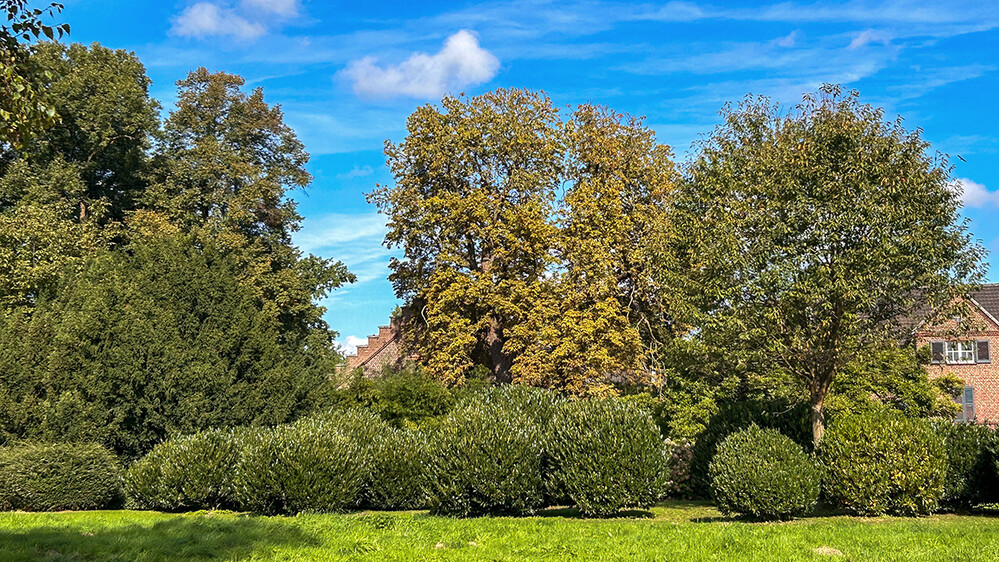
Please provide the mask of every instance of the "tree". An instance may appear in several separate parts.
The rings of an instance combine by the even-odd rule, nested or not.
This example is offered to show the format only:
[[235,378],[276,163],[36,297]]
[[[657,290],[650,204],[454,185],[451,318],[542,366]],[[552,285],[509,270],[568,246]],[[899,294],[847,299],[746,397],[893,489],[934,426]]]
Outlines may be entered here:
[[702,145],[699,154],[686,171],[686,181],[676,201],[677,232],[689,233],[676,253],[684,257],[679,286],[696,306],[697,338],[753,369],[783,368],[803,386],[811,408],[813,440],[817,443],[824,433],[824,401],[834,380],[857,356],[901,342],[907,323],[900,320],[943,311],[981,277],[983,248],[973,243],[958,215],[959,195],[951,187],[946,157],[928,155],[929,146],[916,131],[905,130],[900,119],[885,122],[882,110],[860,103],[856,92],[843,94],[838,86],[824,86],[818,95],[810,95],[787,113],[764,98],[749,98],[736,108],[723,111],[724,121]]
[[0,251],[0,306],[30,306],[46,291],[51,291],[70,265],[81,266],[87,257],[115,242],[120,243],[121,220],[135,209],[136,196],[145,189],[151,141],[158,129],[158,104],[148,96],[149,79],[136,57],[124,51],[113,51],[96,44],[91,46],[39,43],[32,48],[29,60],[42,74],[37,78],[59,122],[25,140],[17,151],[9,150],[0,159],[0,238],[4,242]]
[[645,362],[655,356],[646,353],[646,348],[672,338],[670,291],[663,291],[650,275],[656,263],[648,241],[669,229],[665,212],[676,178],[669,147],[658,143],[653,132],[639,119],[596,106],[581,105],[562,129],[565,145],[563,181],[567,187],[554,213],[558,233],[553,245],[557,266],[540,283],[526,317],[512,330],[511,348],[520,353],[512,371],[518,381],[539,386],[560,388],[576,394],[603,394],[614,388],[608,373],[635,382],[648,382],[637,375],[646,375]]
[[6,17],[6,24],[0,26],[0,145],[9,144],[18,148],[33,135],[58,121],[55,112],[47,101],[44,88],[39,87],[38,80],[46,74],[30,60],[27,50],[22,42],[36,40],[44,36],[51,40],[69,33],[70,29],[68,23],[51,26],[44,23],[42,18],[62,11],[63,5],[52,1],[45,9],[29,9],[27,0],[0,0],[0,10]]
[[266,312],[281,322],[287,331],[303,334],[326,330],[322,308],[314,304],[331,290],[355,279],[340,261],[303,255],[291,242],[291,234],[300,227],[294,201],[287,196],[290,189],[304,189],[312,180],[305,168],[309,156],[291,128],[284,123],[280,106],[267,106],[260,87],[247,94],[240,90],[245,81],[238,76],[199,69],[178,82],[178,103],[164,125],[164,139],[157,155],[156,179],[144,194],[141,203],[145,210],[158,214],[184,232],[192,232],[201,240],[212,240],[240,261],[243,283],[256,295]]
[[240,284],[241,265],[235,257],[211,244],[193,241],[187,234],[145,236],[135,232],[127,251],[104,251],[89,259],[80,273],[65,277],[54,296],[0,317],[0,432],[12,437],[65,441],[97,441],[132,459],[169,436],[214,427],[275,424],[290,421],[311,408],[313,396],[323,393],[338,360],[330,340],[321,348],[315,339],[290,338],[276,320],[263,311],[252,292]]
[[408,135],[402,144],[386,143],[386,154],[396,185],[380,187],[368,196],[388,217],[387,246],[403,248],[403,258],[391,261],[391,281],[411,312],[407,333],[430,374],[449,384],[460,384],[475,365],[487,366],[497,382],[517,382],[563,389],[578,394],[600,394],[612,391],[609,375],[631,378],[641,370],[644,354],[642,336],[660,331],[660,299],[649,279],[650,256],[643,251],[645,236],[662,228],[662,203],[672,186],[673,167],[667,150],[640,121],[599,107],[581,106],[570,122],[563,122],[547,96],[524,90],[498,90],[474,98],[445,97],[440,108],[425,105],[407,120]]
[[36,166],[47,166],[59,160],[75,166],[86,189],[77,195],[75,215],[81,222],[89,219],[94,205],[102,205],[105,211],[98,222],[122,221],[127,214],[136,208],[137,199],[146,188],[150,171],[149,151],[159,132],[159,103],[149,96],[150,81],[143,65],[133,53],[122,50],[112,50],[95,43],[88,47],[80,44],[40,43],[32,49],[31,60],[48,76],[40,82],[59,119],[58,123],[24,145],[25,158]]

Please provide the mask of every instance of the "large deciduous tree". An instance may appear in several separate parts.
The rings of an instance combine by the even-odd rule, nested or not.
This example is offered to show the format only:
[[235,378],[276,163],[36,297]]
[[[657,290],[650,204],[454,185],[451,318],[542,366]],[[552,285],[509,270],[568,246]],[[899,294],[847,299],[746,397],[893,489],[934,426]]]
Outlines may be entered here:
[[26,0],[0,0],[0,10],[6,22],[0,25],[0,146],[6,144],[19,148],[34,135],[57,122],[56,112],[47,100],[45,89],[38,83],[47,73],[33,62],[25,45],[29,42],[45,37],[51,40],[69,33],[69,24],[47,25],[42,18],[61,12],[64,6],[60,3],[51,2],[44,8],[31,8]]
[[280,106],[268,106],[259,87],[248,94],[241,90],[245,80],[238,76],[199,68],[179,83],[178,105],[165,122],[162,146],[157,156],[157,180],[147,190],[141,203],[149,211],[160,214],[182,230],[212,241],[241,260],[244,284],[255,294],[266,312],[280,321],[286,330],[304,333],[326,328],[321,309],[314,303],[333,289],[355,278],[340,261],[304,255],[291,243],[291,234],[299,229],[300,218],[288,190],[306,188],[312,179],[305,169],[309,156],[293,130],[284,121]]
[[31,305],[43,292],[51,290],[69,266],[80,267],[86,257],[116,241],[121,219],[134,210],[137,197],[144,190],[149,169],[148,151],[159,127],[157,103],[147,94],[150,82],[141,63],[130,52],[109,50],[97,44],[89,46],[42,43],[33,46],[29,62],[44,74],[37,78],[59,120],[56,124],[23,140],[17,150],[7,147],[0,158],[0,238],[3,242],[0,252],[0,307]]
[[408,135],[402,144],[386,143],[386,153],[396,184],[377,188],[369,197],[388,217],[387,245],[402,247],[404,257],[391,261],[393,287],[410,309],[409,340],[434,377],[458,385],[475,365],[487,366],[495,380],[561,388],[580,395],[610,392],[609,375],[632,379],[644,364],[643,336],[660,331],[662,323],[648,318],[664,310],[648,274],[650,256],[643,251],[646,236],[663,227],[663,200],[671,188],[674,173],[669,152],[640,121],[597,107],[583,106],[564,123],[547,96],[523,90],[499,90],[472,98],[445,97],[441,107],[423,106],[408,119]]
[[824,429],[824,404],[832,382],[857,357],[900,342],[913,317],[944,309],[980,277],[982,249],[972,242],[958,214],[961,199],[952,187],[946,158],[931,153],[918,131],[905,130],[900,119],[885,121],[882,110],[860,103],[855,92],[845,94],[836,86],[827,86],[787,112],[765,98],[750,98],[736,108],[723,111],[724,121],[702,145],[699,154],[686,171],[686,183],[676,202],[677,231],[688,233],[681,255],[686,256],[682,286],[699,308],[697,337],[710,346],[724,351],[731,360],[761,371],[783,369],[801,383],[811,406],[813,441],[820,442]]

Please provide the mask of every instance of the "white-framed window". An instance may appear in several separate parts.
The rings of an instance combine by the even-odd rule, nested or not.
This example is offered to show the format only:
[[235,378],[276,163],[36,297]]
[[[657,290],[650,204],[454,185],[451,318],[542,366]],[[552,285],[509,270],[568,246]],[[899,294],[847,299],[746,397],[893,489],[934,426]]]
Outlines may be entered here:
[[952,364],[966,364],[975,363],[975,355],[974,342],[962,341],[958,342],[946,342],[945,347],[945,354],[946,362]]
[[959,364],[990,363],[990,340],[948,342],[939,340],[930,342],[932,364]]

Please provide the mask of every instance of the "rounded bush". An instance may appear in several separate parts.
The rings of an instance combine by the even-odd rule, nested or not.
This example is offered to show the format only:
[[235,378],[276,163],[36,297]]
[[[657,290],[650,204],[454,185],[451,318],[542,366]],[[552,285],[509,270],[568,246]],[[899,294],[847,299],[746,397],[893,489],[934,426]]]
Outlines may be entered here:
[[156,446],[152,451],[129,467],[124,478],[124,488],[129,505],[134,508],[170,511],[183,511],[203,509],[219,509],[235,507],[233,480],[233,469],[239,460],[241,448],[240,438],[241,430],[217,429],[171,439]]
[[821,486],[821,471],[815,460],[798,445],[778,431],[753,426],[730,435],[718,446],[716,454],[709,468],[713,494],[720,510],[726,514],[739,514],[761,519],[784,519],[809,513],[816,506]]
[[996,432],[989,426],[985,425],[962,423],[957,424],[945,421],[934,424],[934,431],[943,441],[948,461],[948,469],[942,502],[952,506],[965,507],[980,503],[992,503],[999,500],[999,481],[997,477],[993,450],[997,442]]
[[427,444],[423,434],[406,430],[389,428],[369,445],[370,463],[369,475],[363,490],[363,503],[369,508],[382,510],[421,509],[427,506],[426,485],[426,470],[424,464],[427,452]]
[[0,508],[29,511],[88,510],[109,507],[121,499],[120,469],[117,459],[108,451],[97,444],[77,443],[58,443],[54,444],[22,444],[0,449]]
[[741,400],[743,401],[720,403],[706,422],[704,428],[695,435],[692,446],[690,465],[690,477],[686,485],[680,488],[682,495],[700,498],[711,497],[711,480],[707,470],[716,453],[718,445],[730,435],[754,424],[763,428],[775,429],[810,451],[812,439],[810,414],[807,404],[790,405],[781,401]]
[[560,407],[551,424],[552,483],[586,515],[609,515],[627,507],[648,508],[662,497],[665,491],[669,473],[668,456],[670,452],[650,414],[634,404],[616,399],[569,401]]
[[242,453],[235,469],[233,488],[235,500],[242,509],[263,513],[333,512],[345,510],[356,505],[367,476],[368,459],[366,449],[343,426],[335,425],[331,418],[308,418],[292,424],[269,429],[248,430],[244,433]]
[[530,513],[543,506],[542,453],[543,430],[529,417],[525,417],[519,409],[507,407],[483,400],[474,400],[450,413],[428,436],[427,480],[428,502],[431,513],[464,516],[486,514],[513,514]]
[[824,469],[823,485],[826,496],[837,505],[854,513],[865,515],[895,514],[900,515],[928,514],[935,510],[943,494],[947,471],[947,461],[943,442],[933,431],[928,422],[888,412],[876,412],[857,415],[845,415],[834,419],[826,431],[819,450]]

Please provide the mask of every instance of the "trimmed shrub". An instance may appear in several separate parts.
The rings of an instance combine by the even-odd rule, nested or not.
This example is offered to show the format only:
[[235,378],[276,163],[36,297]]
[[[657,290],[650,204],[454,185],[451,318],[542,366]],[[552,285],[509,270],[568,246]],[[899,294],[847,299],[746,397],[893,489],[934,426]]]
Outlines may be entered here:
[[43,444],[25,443],[0,450],[0,508],[30,511],[88,510],[105,508],[117,503],[121,497],[120,469],[117,459],[108,451],[99,445],[84,443],[65,443]]
[[649,412],[631,403],[616,399],[570,401],[562,405],[552,421],[551,429],[552,483],[586,515],[609,515],[627,507],[648,508],[664,495],[669,474],[667,446]]
[[826,496],[837,505],[854,513],[865,515],[879,515],[883,514],[910,515],[928,514],[935,510],[943,494],[947,473],[947,460],[943,442],[933,431],[928,422],[888,412],[873,412],[857,415],[838,416],[829,426],[820,445],[819,452],[825,469],[823,485]]
[[991,503],[999,500],[999,486],[993,452],[997,439],[995,431],[987,425],[961,423],[957,424],[945,421],[934,424],[934,431],[943,441],[948,461],[948,469],[942,502],[955,507],[966,507],[980,503]]
[[184,511],[202,509],[226,509],[235,507],[233,480],[233,469],[239,460],[241,447],[240,435],[243,430],[217,429],[171,439],[158,445],[147,455],[129,467],[124,479],[124,488],[130,507],[171,511]]
[[741,514],[760,519],[784,519],[809,513],[816,506],[821,486],[821,471],[815,460],[798,445],[778,431],[753,426],[730,435],[718,446],[716,455],[709,468],[713,494],[720,510],[726,514]]
[[427,506],[426,473],[424,463],[427,453],[427,446],[425,438],[422,434],[401,429],[389,428],[386,432],[373,441],[369,447],[369,451],[371,462],[369,475],[362,492],[363,504],[373,509],[386,510],[421,509]]
[[689,485],[682,491],[683,495],[699,498],[711,498],[711,480],[708,474],[708,468],[716,453],[717,446],[731,434],[755,424],[762,428],[776,429],[810,452],[812,440],[810,415],[807,404],[791,405],[781,402],[745,400],[743,401],[722,403],[708,421],[705,428],[695,436],[691,455]]
[[542,465],[544,432],[533,419],[518,408],[511,408],[486,400],[474,400],[450,414],[428,437],[430,441],[427,462],[428,503],[432,513],[463,516],[486,514],[511,514],[532,513],[544,504]]
[[366,448],[350,435],[350,430],[335,424],[330,417],[304,419],[294,424],[268,429],[248,430],[244,435],[242,453],[234,473],[234,495],[238,505],[243,509],[262,513],[337,512],[356,506],[368,474],[369,461]]
[[508,384],[496,387],[492,387],[479,391],[472,396],[471,401],[494,405],[503,409],[514,411],[530,419],[541,428],[547,427],[558,412],[560,405],[566,402],[565,396],[553,390],[518,384]]

